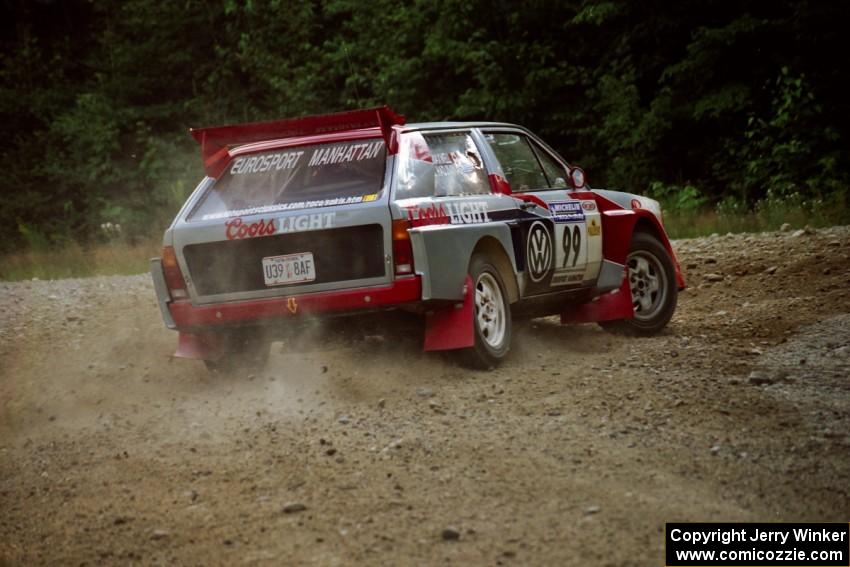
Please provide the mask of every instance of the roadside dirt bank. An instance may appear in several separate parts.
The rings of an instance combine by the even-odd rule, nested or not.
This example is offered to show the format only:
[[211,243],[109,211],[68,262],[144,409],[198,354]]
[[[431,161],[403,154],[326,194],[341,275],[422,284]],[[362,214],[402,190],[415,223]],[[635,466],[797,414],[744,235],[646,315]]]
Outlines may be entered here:
[[850,226],[816,231],[733,235],[675,242],[690,288],[681,295],[676,315],[664,335],[644,340],[609,335],[594,325],[561,327],[555,318],[536,320],[516,329],[511,359],[495,372],[474,372],[455,365],[451,357],[421,354],[418,338],[387,330],[321,329],[275,347],[269,367],[262,373],[232,377],[208,374],[201,363],[171,359],[176,336],[163,327],[147,275],[0,284],[0,565],[210,564],[287,565],[662,565],[663,531],[666,521],[850,521]]

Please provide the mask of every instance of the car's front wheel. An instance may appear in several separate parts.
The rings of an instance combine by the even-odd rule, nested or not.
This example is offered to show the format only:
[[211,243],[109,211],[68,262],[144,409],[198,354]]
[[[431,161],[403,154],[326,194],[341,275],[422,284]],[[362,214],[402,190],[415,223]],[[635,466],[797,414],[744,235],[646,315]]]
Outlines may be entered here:
[[635,318],[625,320],[601,322],[601,326],[609,331],[634,335],[649,335],[657,333],[665,327],[670,320],[676,308],[678,290],[676,281],[674,264],[667,250],[655,236],[645,232],[635,232],[632,238],[627,259],[628,277]]
[[486,369],[496,366],[509,352],[511,340],[511,315],[508,297],[503,279],[499,271],[487,257],[482,255],[474,255],[470,263],[470,276],[473,283],[474,321],[475,344],[468,351],[468,359],[473,366]]

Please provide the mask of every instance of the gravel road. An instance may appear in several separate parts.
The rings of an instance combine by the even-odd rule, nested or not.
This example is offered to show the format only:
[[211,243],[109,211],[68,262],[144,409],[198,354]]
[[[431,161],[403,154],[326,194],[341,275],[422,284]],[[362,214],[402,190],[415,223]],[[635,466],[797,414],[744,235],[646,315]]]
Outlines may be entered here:
[[560,326],[554,317],[522,324],[508,362],[493,372],[475,372],[457,366],[449,356],[421,353],[418,339],[393,329],[317,328],[274,348],[268,370],[254,375],[209,375],[201,363],[170,358],[177,336],[163,327],[147,275],[0,284],[0,565],[186,564],[191,565],[663,565],[663,529],[666,521],[850,521],[850,226],[824,230],[719,236],[675,242],[690,289],[683,293],[675,317],[664,335],[645,339],[611,336],[594,325]]

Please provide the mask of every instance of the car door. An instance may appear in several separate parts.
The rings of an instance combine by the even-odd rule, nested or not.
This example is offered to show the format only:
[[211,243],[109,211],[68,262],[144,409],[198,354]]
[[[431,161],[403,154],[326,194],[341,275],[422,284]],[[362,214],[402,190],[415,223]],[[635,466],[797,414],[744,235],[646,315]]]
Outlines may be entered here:
[[514,198],[523,201],[522,207],[527,212],[522,221],[525,259],[525,295],[542,294],[593,285],[598,275],[602,255],[601,220],[594,200],[575,198],[567,184],[568,175],[566,166],[533,138],[518,130],[506,129],[483,129],[483,137],[500,166]]

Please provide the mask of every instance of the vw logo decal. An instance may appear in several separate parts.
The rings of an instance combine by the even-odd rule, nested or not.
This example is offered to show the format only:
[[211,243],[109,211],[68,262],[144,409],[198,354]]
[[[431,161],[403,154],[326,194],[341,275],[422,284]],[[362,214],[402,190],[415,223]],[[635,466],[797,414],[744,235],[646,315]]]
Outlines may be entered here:
[[545,224],[540,221],[535,221],[531,226],[529,231],[526,252],[530,278],[534,282],[540,282],[549,272],[552,262],[553,250],[552,243],[549,232]]

